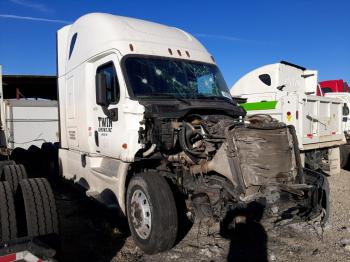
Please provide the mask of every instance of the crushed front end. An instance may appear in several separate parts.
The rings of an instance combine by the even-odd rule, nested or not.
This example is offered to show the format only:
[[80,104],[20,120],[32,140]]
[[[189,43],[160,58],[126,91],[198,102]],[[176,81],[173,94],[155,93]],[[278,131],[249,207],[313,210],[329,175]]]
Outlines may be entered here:
[[248,205],[252,202],[259,203],[264,209],[264,214],[276,222],[299,221],[312,219],[320,215],[324,215],[328,208],[328,197],[329,191],[327,179],[323,174],[302,168],[294,126],[287,126],[272,119],[267,116],[254,116],[248,119],[248,123],[243,126],[233,128],[226,132],[226,154],[234,177],[237,184],[236,190],[238,197],[234,197],[239,205]]
[[152,159],[148,167],[167,177],[186,198],[187,207],[197,218],[212,217],[222,221],[230,211],[243,208],[253,203],[257,203],[263,207],[265,216],[273,219],[275,222],[309,220],[321,215],[328,207],[328,183],[324,175],[302,168],[294,127],[285,125],[265,115],[258,115],[246,119],[216,111],[208,109],[204,111],[198,110],[189,110],[182,114],[174,115],[154,114],[163,110],[150,110],[144,123],[145,128],[140,129],[140,140],[145,146],[143,151],[139,153],[139,160]]

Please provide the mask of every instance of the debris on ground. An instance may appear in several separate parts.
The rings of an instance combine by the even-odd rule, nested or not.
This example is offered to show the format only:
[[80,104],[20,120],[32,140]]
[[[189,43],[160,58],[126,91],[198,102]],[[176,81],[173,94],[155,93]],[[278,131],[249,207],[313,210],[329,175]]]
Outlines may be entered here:
[[257,223],[243,220],[231,229],[229,233],[219,234],[217,224],[208,226],[208,223],[195,223],[183,239],[172,249],[166,252],[152,255],[144,254],[135,244],[130,236],[126,222],[121,222],[113,212],[105,209],[94,202],[84,197],[78,197],[66,187],[56,189],[56,193],[62,226],[63,249],[65,254],[62,261],[86,261],[97,262],[112,261],[141,262],[145,261],[158,262],[187,261],[191,262],[214,261],[317,261],[323,262],[340,261],[350,261],[350,172],[342,170],[341,175],[329,177],[331,192],[331,215],[329,223],[323,228],[315,222],[294,224],[277,227],[272,227],[268,224]]

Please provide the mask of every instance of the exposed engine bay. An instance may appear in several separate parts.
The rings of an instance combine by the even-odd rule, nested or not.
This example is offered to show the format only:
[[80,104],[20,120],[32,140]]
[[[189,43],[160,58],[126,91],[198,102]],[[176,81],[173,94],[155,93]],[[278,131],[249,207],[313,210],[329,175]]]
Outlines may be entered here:
[[326,207],[323,200],[326,193],[322,188],[324,183],[322,174],[317,173],[302,168],[294,127],[285,125],[265,115],[257,115],[244,119],[244,112],[225,113],[214,110],[193,110],[189,109],[175,114],[161,114],[159,108],[155,111],[152,105],[145,114],[145,118],[139,133],[139,142],[145,146],[137,155],[139,161],[148,161],[153,164],[148,166],[169,179],[188,199],[188,209],[193,212],[196,217],[212,217],[223,220],[228,211],[245,206],[252,202],[257,202],[264,207],[264,214],[272,218],[277,222],[287,219],[293,221],[310,219],[319,216]]

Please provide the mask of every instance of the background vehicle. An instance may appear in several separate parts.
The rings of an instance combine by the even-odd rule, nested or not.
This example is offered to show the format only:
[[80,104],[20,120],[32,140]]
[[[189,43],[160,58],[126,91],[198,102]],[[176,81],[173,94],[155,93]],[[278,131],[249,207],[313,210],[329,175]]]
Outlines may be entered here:
[[[8,152],[4,129],[4,111],[1,67],[0,65],[1,118],[2,144],[1,142],[2,156],[0,163],[0,261],[51,261],[56,254],[56,250],[59,246],[59,231],[58,218],[54,196],[50,185],[45,178],[29,178],[28,174],[24,166],[20,164],[16,164],[14,160],[8,160]],[[55,249],[49,248],[49,245]]]
[[58,105],[57,101],[53,101],[41,99],[40,100],[28,99],[7,99],[3,101],[5,105],[6,125],[5,131],[8,143],[8,148],[13,149],[19,147],[26,149],[33,145],[40,147],[43,143],[52,142],[50,143],[58,142]]
[[2,80],[1,91],[2,97],[0,102],[1,120],[1,126],[4,133],[4,142],[9,149],[21,148],[26,149],[31,148],[40,148],[43,143],[54,143],[59,141],[58,132],[59,132],[58,123],[57,80],[55,76],[12,75],[4,75]]
[[346,92],[344,93],[350,92],[350,89],[348,85],[344,80],[340,79],[338,80],[330,80],[319,82],[319,87],[321,87],[317,89],[317,95],[319,96],[323,96],[327,93],[331,93]]
[[254,70],[247,74],[234,84],[231,90],[231,96],[247,99],[240,105],[246,110],[248,115],[263,114],[268,114],[277,119],[289,125],[295,126],[303,161],[307,167],[317,170],[321,168],[320,164],[324,158],[329,160],[330,172],[334,174],[340,172],[339,153],[339,145],[346,143],[342,128],[343,111],[344,103],[336,98],[314,96],[317,85],[317,71],[311,70],[282,61],[282,62],[261,67]]
[[[345,110],[348,114],[349,110],[348,106],[349,106],[350,102],[350,89],[347,83],[344,80],[341,79],[337,80],[329,80],[320,82],[316,92],[318,96],[323,96],[333,98],[337,98],[341,100],[346,106]],[[342,127],[344,132],[347,143],[340,146],[340,164],[342,168],[347,168],[348,161],[350,152],[350,120],[348,115],[343,115],[342,123]]]
[[340,163],[342,168],[347,168],[349,158],[350,150],[350,122],[349,113],[350,97],[350,93],[348,92],[329,92],[324,94],[325,97],[334,98],[341,100],[344,105],[344,114],[342,120],[342,129],[344,133],[346,140],[346,144],[344,144],[340,145]]
[[187,213],[181,207],[198,218],[207,217],[223,220],[229,211],[256,201],[277,221],[287,217],[291,219],[310,219],[325,213],[328,208],[327,180],[322,174],[302,169],[294,130],[268,117],[251,118],[244,122],[245,111],[233,101],[214,59],[200,43],[191,35],[178,29],[131,18],[96,13],[86,15],[58,31],[57,45],[61,147],[59,151],[60,172],[64,177],[77,183],[86,189],[87,195],[95,198],[108,206],[119,207],[127,217],[132,234],[138,246],[148,253],[159,252],[171,248],[175,242],[179,226],[179,215]]

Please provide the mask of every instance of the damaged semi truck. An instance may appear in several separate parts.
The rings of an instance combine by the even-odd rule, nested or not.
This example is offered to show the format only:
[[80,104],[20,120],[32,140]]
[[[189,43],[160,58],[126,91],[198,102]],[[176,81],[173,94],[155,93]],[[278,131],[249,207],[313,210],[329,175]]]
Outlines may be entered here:
[[255,116],[245,119],[245,111],[232,100],[227,86],[212,56],[193,36],[179,29],[141,20],[98,13],[92,13],[84,16],[58,31],[57,44],[61,148],[59,152],[60,174],[85,188],[87,195],[95,198],[108,206],[119,207],[127,217],[132,235],[137,245],[147,253],[155,253],[169,249],[174,245],[178,232],[180,211],[177,204],[182,199],[186,199],[187,212],[197,217],[210,216],[220,221],[224,219],[228,211],[243,207],[252,202],[259,202],[264,206],[266,215],[273,218],[276,222],[283,220],[305,220],[321,217],[323,222],[327,220],[328,202],[328,179],[321,174],[302,168],[295,129],[266,116]]

